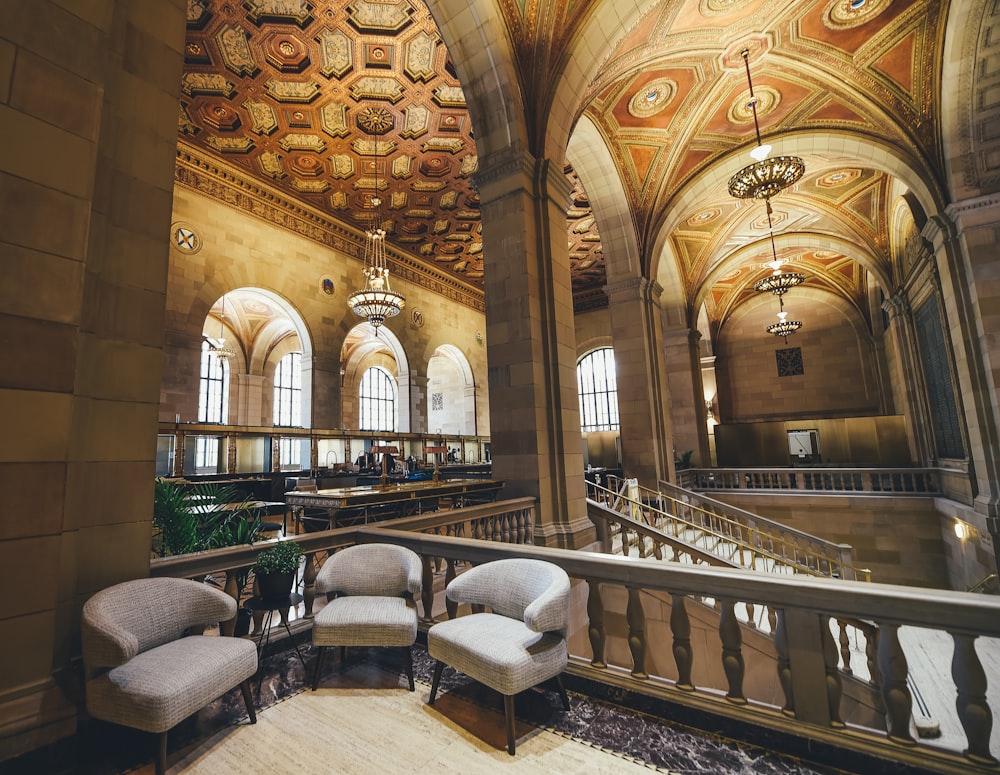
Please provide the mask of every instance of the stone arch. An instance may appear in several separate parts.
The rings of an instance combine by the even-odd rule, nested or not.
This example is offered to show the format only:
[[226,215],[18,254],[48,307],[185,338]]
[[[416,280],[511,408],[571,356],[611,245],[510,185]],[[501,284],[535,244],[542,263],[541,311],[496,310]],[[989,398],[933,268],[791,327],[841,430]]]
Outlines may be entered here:
[[957,0],[950,5],[942,58],[940,117],[947,184],[953,202],[1000,191],[1000,168],[990,161],[1000,154],[1000,138],[995,131],[985,131],[987,123],[995,126],[1000,119],[1000,102],[991,96],[1000,85],[1000,72],[992,62],[997,56],[995,39],[1000,25],[1000,6],[985,0]]
[[377,330],[366,322],[355,324],[345,338],[341,353],[342,424],[346,428],[357,428],[360,422],[357,410],[357,395],[362,375],[368,367],[376,365],[385,368],[397,379],[397,425],[399,432],[410,432],[410,410],[409,361],[401,342],[395,334],[384,325]]
[[477,435],[477,399],[475,378],[468,360],[463,352],[453,345],[444,344],[437,347],[428,359],[427,368],[428,403],[426,432],[437,433],[465,435]]

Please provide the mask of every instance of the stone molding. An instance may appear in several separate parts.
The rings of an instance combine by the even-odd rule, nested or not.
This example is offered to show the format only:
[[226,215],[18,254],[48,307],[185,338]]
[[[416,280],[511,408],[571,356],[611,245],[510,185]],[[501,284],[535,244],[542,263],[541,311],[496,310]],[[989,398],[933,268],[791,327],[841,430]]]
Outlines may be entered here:
[[[354,231],[319,211],[294,202],[276,189],[269,188],[233,168],[199,152],[192,147],[179,142],[175,170],[175,183],[260,219],[274,226],[282,228],[358,260],[363,261],[363,237],[360,231]],[[388,263],[395,278],[406,281],[455,302],[480,312],[485,312],[485,300],[483,292],[437,272],[415,258],[388,248]]]

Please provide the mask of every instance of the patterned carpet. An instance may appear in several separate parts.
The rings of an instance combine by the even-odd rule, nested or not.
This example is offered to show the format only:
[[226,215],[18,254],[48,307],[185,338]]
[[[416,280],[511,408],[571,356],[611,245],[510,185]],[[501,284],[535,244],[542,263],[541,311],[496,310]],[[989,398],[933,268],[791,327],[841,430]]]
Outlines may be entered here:
[[[445,669],[435,707],[426,705],[433,662],[420,644],[414,649],[415,693],[406,692],[400,652],[386,649],[351,649],[343,665],[332,649],[317,693],[306,690],[307,673],[292,648],[264,658],[257,725],[249,725],[238,689],[229,693],[176,727],[169,736],[169,773],[352,773],[493,772],[500,768],[516,773],[625,773],[651,770],[686,775],[735,775],[863,773],[903,773],[897,766],[851,765],[845,761],[804,762],[717,734],[710,734],[643,712],[590,697],[570,689],[571,711],[563,711],[556,693],[536,689],[517,696],[517,757],[506,755],[502,697],[450,669]],[[88,721],[76,736],[17,760],[0,763],[0,772],[11,775],[109,775],[113,773],[153,774],[154,739],[150,735],[98,721]],[[304,643],[301,648],[311,682],[315,651]]]

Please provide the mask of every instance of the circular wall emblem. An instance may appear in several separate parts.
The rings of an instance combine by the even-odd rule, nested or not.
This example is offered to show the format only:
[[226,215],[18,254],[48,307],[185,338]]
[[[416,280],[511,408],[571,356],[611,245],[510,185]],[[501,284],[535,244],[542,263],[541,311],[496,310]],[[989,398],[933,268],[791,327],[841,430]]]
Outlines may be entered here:
[[659,112],[666,107],[676,94],[677,86],[671,79],[661,78],[651,81],[644,86],[629,100],[628,110],[631,115],[637,118],[647,118]]
[[327,295],[333,295],[335,291],[335,287],[332,280],[328,278],[323,278],[321,282],[321,287],[323,292]]
[[424,317],[422,311],[418,308],[414,308],[411,313],[411,318],[412,322],[415,327],[419,328],[423,327],[424,323]]
[[690,217],[687,221],[688,226],[696,227],[705,225],[717,219],[721,214],[721,208],[711,208],[702,211]]
[[189,224],[181,223],[175,223],[171,232],[173,246],[179,250],[188,253],[196,253],[202,248],[202,241],[200,237]]
[[835,0],[824,10],[823,21],[828,28],[836,30],[853,28],[865,23],[872,19],[883,11],[890,5],[892,0]]

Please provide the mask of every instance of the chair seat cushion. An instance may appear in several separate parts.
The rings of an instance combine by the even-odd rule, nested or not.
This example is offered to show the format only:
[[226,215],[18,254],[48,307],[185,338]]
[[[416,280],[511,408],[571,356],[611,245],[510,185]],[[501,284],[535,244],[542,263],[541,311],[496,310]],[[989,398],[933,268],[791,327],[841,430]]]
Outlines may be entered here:
[[140,653],[127,662],[87,681],[87,710],[96,718],[155,733],[166,731],[199,709],[255,674],[258,666],[255,642],[241,638],[199,635],[180,638]]
[[312,642],[317,646],[410,646],[415,642],[417,633],[417,612],[403,597],[389,597],[359,595],[338,597],[329,602],[314,615]]
[[505,695],[513,695],[539,684],[563,672],[567,664],[567,650],[565,641],[560,635],[532,631],[522,621],[491,613],[477,613],[434,624],[428,631],[428,651],[431,656]]

